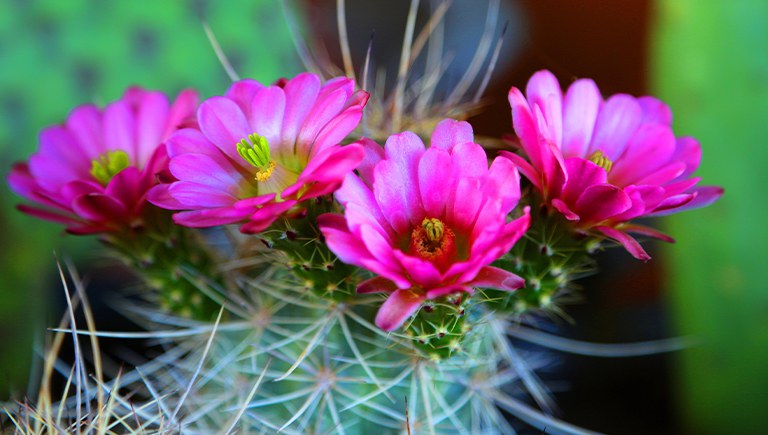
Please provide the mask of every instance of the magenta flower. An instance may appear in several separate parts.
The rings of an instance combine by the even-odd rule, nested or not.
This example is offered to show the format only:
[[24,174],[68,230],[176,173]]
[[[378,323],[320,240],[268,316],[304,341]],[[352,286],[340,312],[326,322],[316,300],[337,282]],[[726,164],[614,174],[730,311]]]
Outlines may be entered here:
[[689,177],[699,166],[701,150],[697,141],[691,137],[675,138],[671,127],[672,117],[670,109],[658,99],[617,94],[604,101],[593,80],[583,79],[573,82],[564,96],[556,78],[548,71],[538,71],[530,80],[526,89],[527,99],[519,89],[513,87],[509,93],[514,127],[528,161],[510,152],[502,153],[517,164],[520,170],[542,194],[546,203],[561,213],[583,233],[595,230],[620,243],[636,258],[647,261],[650,257],[628,232],[638,233],[673,242],[669,237],[650,228],[629,223],[632,219],[648,216],[658,216],[709,205],[724,193],[721,187],[694,187],[700,179]]
[[197,103],[197,94],[191,90],[183,91],[172,105],[162,93],[130,88],[121,99],[106,106],[103,111],[92,105],[80,106],[72,111],[64,124],[50,127],[40,133],[40,150],[31,157],[28,163],[19,163],[14,166],[8,178],[10,186],[17,194],[43,207],[20,205],[18,209],[36,217],[65,224],[69,233],[82,234],[117,231],[141,224],[147,191],[156,183],[156,174],[167,166],[167,156],[164,147],[158,146],[193,114]]
[[354,81],[346,78],[333,79],[322,85],[317,75],[305,73],[271,86],[264,86],[252,79],[235,82],[224,96],[210,98],[201,104],[197,113],[199,129],[181,129],[167,141],[170,173],[175,181],[157,186],[150,192],[149,200],[158,206],[173,210],[186,210],[174,215],[175,223],[191,227],[206,227],[242,222],[241,232],[256,233],[264,230],[280,216],[304,200],[331,193],[338,188],[346,174],[352,171],[364,157],[361,145],[339,146],[340,142],[359,124],[368,95],[363,91],[354,92]]
[[513,290],[524,286],[524,281],[516,275],[488,265],[507,252],[529,227],[529,217],[527,207],[522,217],[508,223],[506,218],[520,198],[519,175],[514,165],[507,159],[497,158],[489,168],[485,152],[473,139],[473,131],[468,123],[445,119],[433,131],[430,148],[426,149],[419,137],[408,131],[388,138],[384,150],[370,140],[364,140],[368,152],[359,169],[360,177],[350,173],[335,196],[345,208],[344,215],[328,214],[319,216],[319,225],[329,247],[343,261],[369,270],[379,275],[359,285],[358,293],[385,292],[391,294],[378,312],[375,324],[387,331],[398,329],[425,301],[457,292],[473,293],[474,286]]

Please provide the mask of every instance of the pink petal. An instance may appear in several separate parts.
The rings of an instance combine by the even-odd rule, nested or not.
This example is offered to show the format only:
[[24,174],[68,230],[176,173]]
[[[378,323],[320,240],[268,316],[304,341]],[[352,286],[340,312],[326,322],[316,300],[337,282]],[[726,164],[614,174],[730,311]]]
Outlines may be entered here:
[[697,196],[696,193],[684,193],[667,197],[662,202],[658,204],[653,213],[648,215],[658,216],[663,212],[667,212],[664,214],[669,214],[673,210],[676,212],[683,209],[681,208],[691,202]]
[[445,286],[431,289],[426,292],[426,299],[434,299],[445,296],[460,292],[466,293],[471,295],[475,292],[472,288],[465,285],[455,284]]
[[293,153],[293,141],[285,142],[281,142],[281,131],[286,102],[286,98],[283,89],[276,86],[272,86],[257,91],[250,103],[250,113],[248,118],[252,132],[266,138],[272,152],[277,156],[277,160],[282,161],[284,157]]
[[177,97],[173,103],[169,111],[165,130],[160,138],[164,140],[191,120],[194,121],[195,111],[198,105],[198,97],[197,92],[191,89],[184,89]]
[[510,104],[512,108],[512,114],[514,129],[519,139],[523,149],[530,160],[533,168],[543,168],[543,160],[542,156],[543,152],[539,138],[538,127],[527,101],[518,88],[511,88],[508,96]]
[[569,206],[563,201],[557,198],[552,200],[551,205],[560,213],[567,219],[570,221],[580,221],[580,216],[571,210]]
[[541,181],[542,178],[540,173],[524,159],[516,154],[506,151],[501,151],[499,155],[510,160],[517,166],[519,171],[540,191],[542,190]]
[[677,139],[676,149],[669,161],[679,161],[685,163],[686,167],[685,171],[678,176],[678,179],[686,178],[693,174],[700,165],[701,157],[702,153],[700,145],[696,139],[689,137],[683,137]]
[[618,186],[625,186],[631,184],[656,170],[669,160],[675,150],[676,143],[674,135],[669,128],[658,124],[643,124],[638,128],[633,136],[629,139],[626,149],[621,158],[614,162],[609,178],[612,183]]
[[418,171],[418,189],[420,193],[422,205],[427,216],[432,217],[439,217],[443,215],[447,201],[450,195],[453,185],[452,180],[446,180],[445,175],[453,173],[453,165],[451,157],[448,152],[440,148],[430,147],[424,154],[419,162]]
[[55,126],[44,129],[40,134],[40,149],[29,160],[29,170],[31,174],[43,188],[49,191],[58,191],[62,185],[69,181],[90,176],[91,161],[82,157],[82,152],[76,139],[71,133],[62,127]]
[[382,264],[387,268],[391,270],[402,270],[401,264],[396,258],[397,253],[403,252],[391,245],[389,240],[379,231],[372,226],[362,224],[359,229],[359,236],[367,250],[376,261]]
[[173,215],[174,222],[180,225],[196,228],[202,228],[230,224],[242,221],[254,211],[246,208],[226,207],[205,209],[180,212]]
[[360,266],[360,260],[364,258],[372,258],[369,252],[365,247],[362,241],[350,234],[343,216],[339,215],[326,213],[318,217],[317,222],[320,229],[330,250],[336,254],[342,262],[355,265]]
[[364,281],[357,286],[357,293],[361,294],[376,293],[382,292],[387,293],[392,293],[398,289],[398,287],[392,281],[382,277],[375,277]]
[[179,180],[186,181],[208,186],[221,191],[235,193],[242,179],[242,175],[236,170],[229,165],[225,167],[220,166],[220,162],[205,154],[188,153],[177,156],[172,159],[169,165],[170,172]]
[[474,137],[471,125],[465,121],[459,121],[451,119],[446,119],[437,124],[433,131],[430,140],[430,146],[447,150],[451,150],[455,145],[468,142],[474,142]]
[[584,191],[594,185],[603,184],[607,184],[607,176],[606,171],[590,161],[582,158],[575,157],[565,160],[565,169],[568,175],[568,178],[563,188],[561,195],[562,200],[568,204],[575,204]]
[[651,258],[635,239],[622,231],[606,226],[598,226],[597,229],[608,237],[618,242],[633,256],[637,259],[646,262],[651,259]]
[[643,116],[643,123],[652,123],[661,124],[667,126],[671,126],[673,117],[671,109],[667,105],[657,98],[649,96],[638,97],[637,101],[642,108]]
[[106,195],[93,193],[95,194],[84,195],[76,198],[72,204],[74,212],[85,219],[98,222],[110,222],[117,223],[124,222],[129,218],[128,209],[121,203],[114,198]]
[[625,224],[620,227],[624,232],[639,234],[654,238],[665,241],[669,243],[673,243],[676,241],[671,237],[653,228],[637,224]]
[[319,97],[304,121],[299,132],[299,135],[296,141],[296,155],[308,158],[310,155],[312,146],[321,130],[335,117],[341,112],[345,105],[348,95],[344,90],[339,89],[324,96]]
[[296,141],[299,133],[299,129],[302,125],[310,112],[316,100],[320,90],[321,85],[319,77],[313,74],[307,73],[303,73],[298,75],[286,83],[284,87],[284,92],[286,96],[286,103],[281,136],[281,142],[294,144]]
[[563,142],[561,147],[564,157],[586,157],[600,107],[602,103],[602,97],[594,81],[587,79],[581,79],[570,85],[565,97],[563,112]]
[[385,152],[383,147],[371,139],[363,138],[356,142],[363,146],[365,153],[364,158],[358,166],[357,171],[359,173],[360,177],[369,187],[372,186],[374,177],[374,166],[385,157]]
[[[395,249],[391,251],[402,266],[406,273],[412,283],[423,288],[431,288],[439,286],[442,280],[441,273],[434,264],[429,261],[406,254],[398,249]],[[371,251],[374,256],[376,256],[375,252]]]
[[103,118],[103,140],[106,150],[121,150],[126,152],[130,157],[131,162],[135,165],[139,153],[138,144],[136,136],[136,119],[134,114],[126,101],[120,101],[112,102],[105,108]]
[[172,184],[162,184],[153,187],[148,191],[147,198],[148,201],[158,207],[170,210],[182,210],[189,209],[187,205],[180,202],[170,194],[169,189]]
[[253,234],[261,232],[267,229],[275,220],[294,206],[297,202],[293,200],[287,200],[282,202],[275,202],[269,203],[260,208],[252,215],[250,217],[248,221],[240,227],[240,231],[245,234]]
[[615,222],[623,222],[646,215],[648,211],[652,210],[664,199],[665,193],[665,189],[658,186],[638,186],[632,185],[625,188],[624,191],[630,198],[632,202],[632,206],[628,209],[621,213],[612,217],[611,220]]
[[137,167],[128,167],[118,173],[111,179],[106,187],[105,192],[107,195],[117,199],[126,206],[131,208],[130,212],[134,213],[142,207],[144,202],[144,197],[148,188],[147,183],[142,178],[142,174]]
[[724,188],[717,186],[703,186],[691,190],[695,195],[695,197],[685,204],[680,205],[675,208],[671,208],[661,209],[662,206],[647,216],[664,216],[682,211],[700,208],[710,205],[719,199],[724,194]]
[[228,99],[234,101],[245,115],[247,119],[251,119],[251,103],[255,95],[261,90],[266,87],[254,79],[243,79],[233,83],[224,95]]
[[534,107],[537,105],[543,115],[546,123],[546,131],[540,131],[548,139],[553,141],[559,145],[562,141],[563,118],[562,99],[562,92],[557,79],[550,71],[542,70],[535,73],[528,82],[526,89],[526,94],[531,107],[535,113]]
[[512,291],[521,288],[525,286],[525,280],[517,275],[508,271],[494,267],[488,266],[482,268],[474,279],[469,284],[473,286],[498,289]]
[[24,204],[20,204],[16,208],[22,212],[37,218],[53,222],[69,225],[82,223],[75,216],[67,215],[50,210],[29,206]]
[[235,161],[242,160],[237,151],[236,144],[252,133],[243,112],[233,101],[223,97],[212,97],[202,103],[198,110],[198,120],[203,134],[225,154]]
[[485,199],[481,192],[480,180],[476,178],[460,178],[455,189],[455,194],[449,200],[446,206],[446,218],[455,231],[467,231],[472,228],[477,217],[478,212]]
[[344,146],[335,146],[327,148],[313,158],[299,177],[296,184],[284,190],[284,197],[291,197],[297,192],[296,185],[305,184],[312,184],[306,192],[302,193],[299,199],[303,200],[332,193],[341,185],[342,181],[347,174],[351,174],[354,169],[364,157],[364,152],[361,146],[354,144]]
[[102,115],[97,107],[93,105],[84,105],[74,109],[67,118],[65,126],[68,131],[73,135],[82,148],[84,154],[82,157],[89,159],[94,159],[104,152],[104,148],[102,136]]
[[454,169],[453,176],[459,179],[465,178],[482,177],[488,172],[488,159],[486,153],[480,145],[470,142],[466,142],[454,146],[451,151],[451,155],[454,163],[453,166]]
[[608,219],[625,211],[631,207],[632,203],[631,199],[619,188],[615,186],[606,184],[604,185],[593,185],[585,190],[576,203],[574,208],[580,217],[582,225],[598,223],[604,220]]
[[310,158],[328,147],[337,145],[353,131],[359,123],[363,113],[363,105],[356,104],[343,110],[342,112],[326,124],[318,134],[310,154]]
[[642,185],[663,185],[673,180],[681,178],[682,174],[686,171],[686,163],[682,162],[672,162],[648,174],[639,180],[636,181],[635,184]]
[[139,102],[136,115],[136,126],[137,142],[136,146],[135,163],[139,168],[143,168],[163,140],[170,107],[167,97],[163,94],[159,92],[145,92]]
[[424,217],[420,202],[417,177],[419,160],[424,152],[424,145],[415,133],[405,132],[390,136],[386,144],[386,152],[387,159],[378,163],[374,170],[374,193],[377,201],[386,218],[397,233],[406,233]]
[[379,310],[376,317],[375,322],[377,326],[386,331],[392,331],[399,328],[406,320],[418,310],[425,299],[425,295],[420,295],[408,289],[398,289],[388,297]]
[[237,202],[237,198],[231,195],[215,186],[200,184],[194,182],[180,181],[172,184],[168,190],[168,194],[174,198],[177,202],[184,205],[186,209],[223,207],[228,207]]
[[598,115],[592,140],[587,156],[597,151],[601,151],[614,162],[621,157],[627,143],[632,136],[642,120],[642,111],[638,103],[633,97],[623,94],[616,94],[611,97],[603,104]]

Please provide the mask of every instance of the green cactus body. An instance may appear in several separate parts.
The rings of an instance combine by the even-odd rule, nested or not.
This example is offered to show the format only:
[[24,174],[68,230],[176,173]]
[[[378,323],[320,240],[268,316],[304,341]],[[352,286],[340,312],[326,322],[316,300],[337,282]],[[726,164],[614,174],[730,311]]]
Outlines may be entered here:
[[198,232],[173,224],[169,212],[152,206],[146,206],[144,224],[120,233],[110,233],[102,238],[103,242],[116,250],[125,263],[141,274],[144,280],[153,291],[146,296],[157,298],[158,305],[166,312],[186,318],[204,321],[212,321],[216,316],[223,301],[222,293],[224,284],[222,274],[218,271],[215,257]]
[[513,272],[525,279],[526,286],[512,293],[489,290],[485,292],[491,306],[500,311],[521,314],[534,310],[557,310],[557,303],[562,301],[573,289],[573,281],[596,272],[595,264],[589,255],[599,248],[599,239],[575,232],[572,225],[561,215],[537,204],[532,204],[532,210],[539,210],[538,214],[533,215],[531,227],[506,256],[499,260],[495,265]]

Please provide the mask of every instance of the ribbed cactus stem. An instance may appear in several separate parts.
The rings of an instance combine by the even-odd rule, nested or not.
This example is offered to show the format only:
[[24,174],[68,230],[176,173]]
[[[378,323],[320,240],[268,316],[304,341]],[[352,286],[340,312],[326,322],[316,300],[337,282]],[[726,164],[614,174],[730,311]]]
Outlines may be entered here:
[[217,271],[214,256],[196,231],[173,224],[170,212],[148,205],[145,214],[145,224],[124,232],[107,234],[101,241],[119,253],[123,261],[139,273],[150,288],[154,290],[160,306],[172,314],[182,317],[205,321],[215,319],[221,305],[216,288],[222,289],[224,282],[222,274]]
[[405,327],[406,336],[412,339],[415,347],[421,350],[434,361],[442,360],[461,352],[463,340],[470,327],[470,323],[465,322],[469,307],[469,295],[462,293],[456,293],[451,295],[426,302],[410,324]]
[[334,204],[331,197],[319,197],[304,203],[302,209],[294,216],[280,220],[273,225],[272,229],[259,236],[268,247],[282,251],[286,255],[288,266],[306,289],[325,299],[342,302],[354,295],[356,287],[360,280],[358,269],[340,261],[328,248],[317,225],[317,217],[321,214],[334,211]]
[[488,291],[489,302],[495,309],[518,314],[537,309],[547,310],[555,308],[557,299],[573,289],[573,281],[596,272],[595,265],[590,254],[599,248],[599,240],[576,232],[571,223],[558,213],[543,207],[533,207],[540,212],[532,216],[531,226],[522,239],[518,241],[511,251],[496,264],[525,278],[526,286],[512,293],[504,293],[496,291]]

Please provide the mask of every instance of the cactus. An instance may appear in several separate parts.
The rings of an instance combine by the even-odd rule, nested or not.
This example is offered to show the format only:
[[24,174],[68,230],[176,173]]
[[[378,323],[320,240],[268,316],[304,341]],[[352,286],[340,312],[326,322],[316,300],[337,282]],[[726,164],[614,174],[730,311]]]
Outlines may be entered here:
[[[70,297],[69,324],[78,358],[67,383],[76,385],[74,398],[65,396],[54,413],[49,382],[61,339],[50,349],[38,405],[23,404],[7,414],[19,431],[98,431],[312,433],[513,433],[524,423],[549,433],[574,433],[580,430],[555,418],[553,400],[534,372],[548,361],[517,346],[510,336],[539,338],[524,326],[541,312],[557,314],[576,280],[595,269],[590,255],[606,237],[622,243],[637,259],[649,258],[628,231],[660,235],[644,227],[624,225],[631,218],[684,205],[697,195],[685,190],[697,182],[662,186],[615,186],[606,182],[609,171],[626,169],[626,160],[614,164],[603,151],[564,161],[554,144],[541,145],[547,119],[533,123],[528,103],[516,87],[509,91],[520,137],[531,163],[518,155],[498,156],[490,165],[468,122],[442,118],[450,114],[466,119],[478,100],[462,101],[479,70],[472,67],[446,101],[436,101],[429,79],[404,92],[413,45],[415,5],[408,20],[400,72],[391,99],[375,102],[362,130],[389,137],[384,148],[351,132],[359,122],[369,95],[346,77],[322,84],[315,74],[305,73],[267,87],[252,81],[236,81],[225,96],[211,98],[198,106],[196,122],[176,122],[154,154],[170,159],[157,184],[124,182],[126,173],[146,175],[137,158],[110,149],[92,165],[90,175],[61,189],[62,203],[75,197],[66,217],[35,209],[36,216],[66,220],[75,229],[103,232],[102,240],[145,278],[150,305],[141,308],[148,332],[136,334],[99,332],[94,329],[81,285],[77,286],[89,329],[79,331]],[[97,336],[152,338],[164,350],[144,364],[106,381],[102,373]],[[23,194],[34,190],[36,174],[22,164],[15,169],[14,186]],[[240,232],[216,243],[194,228],[223,226],[238,223]],[[550,72],[536,73],[533,90],[556,88],[544,101],[551,103],[560,89]],[[130,210],[145,210],[138,223],[119,214],[126,191],[131,200],[147,198],[153,205],[130,202]],[[95,375],[91,381],[78,337],[90,336]],[[586,348],[545,337],[542,345],[581,353]],[[566,169],[586,174],[584,184],[568,179]],[[535,185],[520,194],[520,171]],[[535,109],[562,113],[536,99]],[[710,188],[701,195],[713,201],[720,195]],[[491,53],[486,28],[484,55]],[[57,160],[40,158],[56,170]],[[159,111],[154,99],[144,106]],[[413,132],[398,132],[406,124]],[[431,133],[429,150],[423,144]]]

